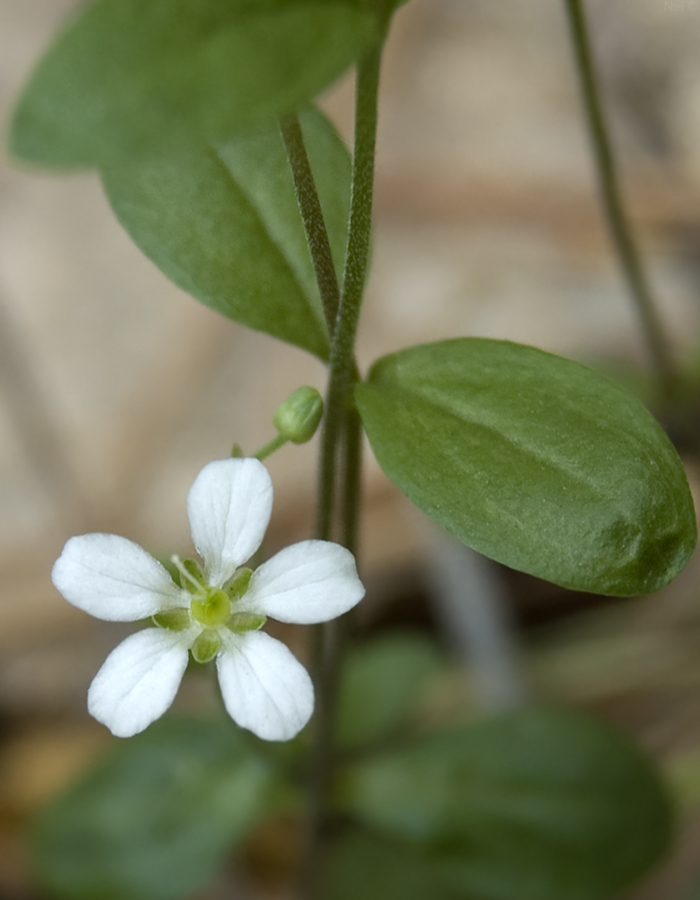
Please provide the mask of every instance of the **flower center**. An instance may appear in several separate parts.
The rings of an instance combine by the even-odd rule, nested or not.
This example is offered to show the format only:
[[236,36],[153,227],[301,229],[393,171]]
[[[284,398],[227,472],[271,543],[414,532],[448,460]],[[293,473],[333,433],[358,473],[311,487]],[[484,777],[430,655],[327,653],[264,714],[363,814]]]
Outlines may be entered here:
[[224,590],[208,588],[203,595],[193,599],[190,608],[192,617],[201,624],[209,628],[213,628],[225,624],[231,616],[231,602],[228,595]]
[[180,585],[190,597],[189,607],[165,610],[152,616],[155,625],[174,631],[184,631],[195,621],[202,627],[191,648],[194,659],[201,663],[210,661],[218,654],[222,645],[221,627],[225,626],[231,633],[240,634],[261,628],[267,619],[264,615],[248,612],[234,612],[236,603],[247,593],[253,572],[247,568],[240,568],[223,588],[208,584],[204,573],[198,563],[189,559],[183,560],[173,555],[172,560],[180,575]]

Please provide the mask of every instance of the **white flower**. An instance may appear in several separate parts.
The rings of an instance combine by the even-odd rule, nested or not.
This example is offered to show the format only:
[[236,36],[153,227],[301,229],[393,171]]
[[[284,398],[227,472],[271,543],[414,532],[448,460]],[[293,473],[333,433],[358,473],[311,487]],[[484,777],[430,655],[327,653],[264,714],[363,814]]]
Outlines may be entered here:
[[284,644],[259,631],[268,615],[287,623],[311,624],[329,620],[350,610],[365,595],[351,552],[337,544],[313,539],[288,547],[255,570],[240,568],[259,547],[271,515],[272,483],[265,467],[257,459],[228,459],[210,463],[199,473],[188,494],[188,512],[194,545],[204,561],[203,571],[195,561],[174,559],[180,571],[182,587],[176,585],[164,567],[141,547],[120,536],[96,533],[70,538],[51,572],[54,584],[69,602],[101,620],[132,622],[152,616],[155,625],[129,636],[107,658],[88,691],[88,710],[119,737],[133,736],[164,714],[172,703],[191,654],[199,663],[215,659],[225,708],[238,725],[267,740],[288,740],[302,729],[313,713],[313,687],[309,675]]

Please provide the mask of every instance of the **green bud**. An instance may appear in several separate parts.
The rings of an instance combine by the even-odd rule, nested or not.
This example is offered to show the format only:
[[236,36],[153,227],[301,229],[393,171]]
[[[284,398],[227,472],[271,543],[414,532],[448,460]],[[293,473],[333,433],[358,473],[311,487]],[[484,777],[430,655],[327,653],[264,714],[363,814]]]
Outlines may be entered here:
[[284,438],[296,444],[301,444],[310,440],[315,433],[321,420],[323,412],[323,400],[317,389],[310,387],[301,387],[292,393],[277,409],[274,414],[273,421],[275,427]]
[[190,615],[188,610],[183,608],[177,608],[157,613],[152,616],[152,620],[156,626],[173,631],[181,631],[186,629],[191,623]]
[[191,650],[192,655],[196,662],[203,664],[211,661],[218,653],[221,648],[222,642],[220,635],[216,630],[211,629],[207,629],[200,634],[195,640]]
[[222,590],[213,590],[203,599],[194,599],[191,604],[190,610],[193,617],[202,624],[211,628],[224,624],[230,616],[231,612],[231,604],[228,594]]
[[232,602],[235,602],[243,597],[247,591],[251,578],[253,574],[253,570],[249,568],[240,568],[227,586],[227,592],[230,597]]
[[254,630],[258,630],[266,623],[266,616],[252,613],[245,612],[243,613],[234,613],[227,623],[227,627],[233,632],[239,634]]

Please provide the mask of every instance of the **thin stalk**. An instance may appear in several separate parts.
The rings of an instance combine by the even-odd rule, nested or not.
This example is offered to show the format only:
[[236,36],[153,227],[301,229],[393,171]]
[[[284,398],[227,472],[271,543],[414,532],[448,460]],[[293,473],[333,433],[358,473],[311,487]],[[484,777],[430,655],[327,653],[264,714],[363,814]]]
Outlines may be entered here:
[[336,379],[347,393],[352,374],[354,348],[368,266],[371,234],[376,144],[378,91],[382,47],[378,46],[367,54],[359,66],[357,82],[355,135],[351,208],[343,288],[337,320],[331,359],[331,370],[339,373]]
[[344,447],[344,469],[342,525],[343,526],[342,541],[345,547],[351,551],[357,560],[358,554],[359,519],[361,503],[362,441],[363,430],[361,419],[357,411],[354,407],[348,411],[345,424]]
[[50,495],[63,512],[85,526],[94,516],[92,501],[73,464],[60,427],[60,421],[56,415],[32,364],[32,355],[28,347],[23,346],[23,341],[8,310],[4,297],[0,297],[0,382],[5,398],[7,409],[22,445],[25,456]]
[[663,396],[669,398],[674,394],[677,383],[677,375],[670,347],[621,195],[617,164],[603,107],[599,83],[586,16],[582,0],[565,0],[565,4],[587,125],[595,162],[602,206],[617,259],[636,309]]
[[[344,280],[331,351],[329,383],[326,402],[326,414],[321,461],[320,483],[323,490],[328,491],[327,508],[334,508],[336,454],[345,413],[349,406],[351,391],[356,378],[354,362],[354,347],[368,265],[371,231],[377,118],[377,108],[381,46],[369,52],[359,64],[357,82],[355,136],[351,208]],[[330,517],[322,512],[319,519],[330,530]]]
[[298,116],[291,114],[280,120],[280,129],[284,141],[294,180],[297,199],[304,224],[308,243],[328,328],[331,338],[338,313],[340,293],[327,230],[315,182],[308,157]]
[[[325,221],[299,120],[295,114],[290,114],[280,120],[280,128],[294,180],[296,194],[309,248],[329,334],[332,342],[340,304],[340,292]],[[335,489],[335,441],[324,441],[320,466],[316,535],[320,539],[329,540],[332,535],[333,512]],[[331,409],[328,396],[325,406],[327,422],[329,416],[337,417],[337,410]],[[332,433],[337,433],[338,424],[334,421],[331,426]],[[320,647],[318,637],[313,642]]]
[[[371,230],[378,94],[381,46],[377,46],[362,59],[358,67],[352,193],[344,283],[332,336],[329,379],[322,436],[316,533],[318,538],[327,540],[331,537],[336,501],[336,482],[339,444],[342,434],[356,434],[357,424],[351,412],[351,393],[357,378],[354,347],[368,265]],[[309,790],[309,812],[307,842],[302,874],[304,897],[310,900],[319,896],[319,870],[327,828],[326,799],[334,764],[333,731],[342,653],[341,624],[330,622],[316,628],[312,638],[317,691],[314,742]],[[345,470],[343,479],[346,497],[351,490],[359,494],[360,438],[356,436],[348,440],[343,465]],[[356,495],[352,502],[344,504],[343,541],[356,548],[357,507],[358,499]]]
[[255,458],[262,461],[282,447],[288,442],[288,439],[280,433],[269,441],[252,456]]

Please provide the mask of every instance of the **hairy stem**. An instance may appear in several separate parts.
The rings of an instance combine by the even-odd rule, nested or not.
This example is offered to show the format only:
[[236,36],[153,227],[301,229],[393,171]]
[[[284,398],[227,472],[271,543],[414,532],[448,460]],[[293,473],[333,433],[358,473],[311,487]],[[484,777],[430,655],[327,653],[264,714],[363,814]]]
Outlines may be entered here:
[[[352,390],[358,378],[354,357],[354,348],[368,265],[371,231],[378,93],[381,50],[379,45],[368,53],[358,65],[352,195],[344,283],[332,336],[329,379],[322,436],[317,514],[317,538],[328,540],[332,535],[336,497],[336,483],[341,435],[346,434],[346,452],[342,459],[344,491],[342,541],[351,549],[356,548],[361,456],[361,435],[359,419],[352,409]],[[302,874],[304,897],[310,900],[320,895],[319,872],[327,826],[327,794],[333,770],[333,736],[336,700],[341,668],[343,623],[332,622],[315,628],[313,645],[317,692],[314,743],[311,764],[307,842]]]
[[615,252],[631,297],[636,307],[645,338],[656,372],[661,393],[667,398],[675,393],[677,377],[669,342],[666,336],[622,199],[616,161],[604,112],[586,17],[582,0],[565,0],[565,4],[588,129],[594,157],[602,205]]
[[[354,363],[354,348],[368,264],[371,229],[377,116],[377,105],[381,48],[372,50],[362,61],[358,70],[352,196],[344,281],[332,344],[321,467],[321,484],[331,492],[328,507],[334,507],[334,476],[338,443],[345,414],[351,403],[351,391],[356,379]],[[330,529],[330,520],[323,523]]]
[[340,293],[327,230],[315,182],[306,150],[301,126],[297,115],[291,114],[280,120],[280,127],[294,179],[297,198],[304,225],[327,324],[331,339],[337,318],[340,299]]

